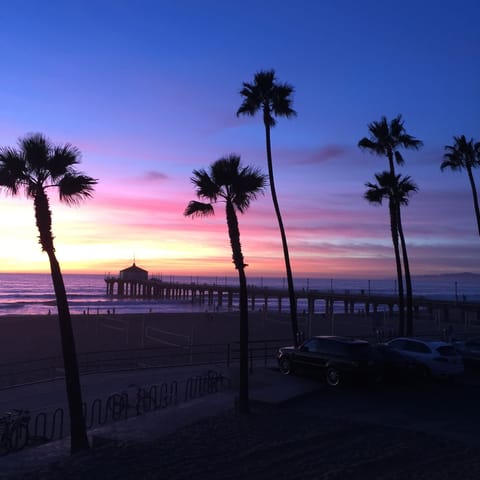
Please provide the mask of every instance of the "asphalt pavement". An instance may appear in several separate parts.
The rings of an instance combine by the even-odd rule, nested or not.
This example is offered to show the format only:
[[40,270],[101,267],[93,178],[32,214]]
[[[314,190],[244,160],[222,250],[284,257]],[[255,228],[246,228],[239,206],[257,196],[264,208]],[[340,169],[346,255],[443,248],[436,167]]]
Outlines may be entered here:
[[[83,479],[96,480],[147,479],[184,480],[192,478],[215,480],[319,479],[324,480],[366,479],[373,480],[427,479],[432,480],[472,480],[480,478],[480,442],[478,438],[478,403],[480,399],[480,383],[477,371],[456,382],[401,383],[333,389],[316,379],[302,376],[284,376],[271,366],[254,369],[250,376],[250,395],[252,411],[250,415],[239,415],[234,409],[238,385],[238,370],[234,368],[221,372],[232,379],[231,388],[151,413],[90,430],[92,450],[69,456],[69,438],[0,458],[0,479]],[[121,376],[116,379],[121,387],[129,378]],[[184,377],[199,373],[184,369]],[[105,378],[106,392],[112,388]],[[166,373],[157,372],[163,379]]]
[[[214,416],[235,408],[238,391],[238,367],[220,367],[216,365],[166,368],[97,375],[82,376],[82,384],[84,399],[90,402],[96,398],[106,398],[113,393],[118,392],[133,384],[143,386],[174,381],[184,382],[190,377],[204,375],[213,370],[225,376],[230,382],[230,388],[187,401],[180,401],[177,405],[89,430],[88,435],[93,446],[110,441],[123,442],[145,442],[167,435],[187,425],[206,417]],[[265,403],[274,405],[322,388],[318,380],[305,377],[283,376],[273,364],[268,366],[255,368],[249,374],[250,400],[252,404]],[[0,405],[4,411],[18,407],[29,409],[32,413],[50,410],[65,405],[64,380],[55,381],[22,386],[3,390]],[[29,472],[69,457],[69,436],[63,439],[0,457],[0,479],[8,475]]]

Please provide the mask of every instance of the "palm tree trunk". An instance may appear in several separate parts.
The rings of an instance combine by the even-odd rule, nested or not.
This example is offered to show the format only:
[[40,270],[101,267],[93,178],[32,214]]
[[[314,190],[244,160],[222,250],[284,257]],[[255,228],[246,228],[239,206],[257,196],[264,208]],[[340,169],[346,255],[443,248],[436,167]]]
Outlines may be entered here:
[[270,189],[281,236],[286,270],[290,307],[290,311],[292,331],[294,345],[298,347],[299,339],[299,333],[297,317],[297,304],[294,287],[288,247],[285,231],[276,193],[273,170],[273,166],[271,150],[270,131],[270,127],[267,121],[263,121],[265,125],[266,139],[267,161]]
[[250,409],[249,404],[249,389],[248,366],[248,352],[249,332],[248,309],[248,297],[244,258],[241,249],[240,234],[237,216],[230,199],[227,199],[226,206],[226,212],[228,229],[232,252],[233,262],[239,274],[240,306],[240,371],[239,394],[239,412],[244,414],[249,413]]
[[477,226],[479,235],[480,235],[480,211],[478,197],[475,183],[471,166],[468,163],[466,167],[470,183],[473,197],[474,207],[477,222]]
[[247,286],[245,271],[243,267],[238,270],[240,290],[240,371],[239,394],[239,413],[249,413],[250,409],[249,402],[249,388],[248,365],[248,350],[249,334],[248,309]]
[[[396,209],[391,198],[389,205],[391,222],[392,238],[396,263],[397,277],[399,301],[399,335],[404,335],[405,329],[405,308],[404,301],[403,278],[402,269],[399,246],[399,235]],[[387,159],[388,157],[390,175],[395,178],[394,153],[393,149],[389,148],[387,152]]]
[[66,293],[62,275],[59,264],[53,251],[47,251],[50,263],[52,280],[55,292],[57,306],[64,366],[66,386],[70,417],[71,439],[71,454],[75,453],[79,451],[89,449],[89,444],[83,411],[83,406],[79,372],[73,331]]
[[389,203],[390,220],[391,226],[392,241],[394,248],[394,252],[396,265],[398,289],[399,307],[399,335],[404,336],[405,323],[403,279],[399,246],[398,229],[396,218],[395,206],[393,200],[390,198]]
[[83,405],[78,364],[73,331],[67,297],[61,270],[55,254],[55,250],[53,242],[51,214],[48,198],[41,187],[34,194],[34,205],[36,221],[41,246],[48,256],[50,265],[52,281],[54,288],[57,306],[62,351],[68,404],[69,408],[71,436],[71,454],[79,451],[89,449],[89,444],[83,411]]
[[397,220],[398,230],[402,252],[403,261],[405,277],[406,295],[406,336],[413,336],[413,294],[411,277],[409,265],[409,261],[407,252],[407,248],[401,219],[400,204],[397,207]]

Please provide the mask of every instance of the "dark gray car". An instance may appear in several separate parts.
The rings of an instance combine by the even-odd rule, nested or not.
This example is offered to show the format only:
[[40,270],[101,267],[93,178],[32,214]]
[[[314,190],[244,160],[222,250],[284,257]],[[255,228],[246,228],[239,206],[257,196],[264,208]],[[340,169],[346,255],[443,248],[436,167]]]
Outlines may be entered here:
[[316,336],[305,341],[298,348],[292,347],[283,347],[279,349],[277,356],[280,371],[285,374],[289,374],[299,369],[321,374],[330,386],[339,386],[345,382],[358,379],[365,381],[379,381],[382,376],[382,365],[378,355],[367,341],[363,340],[336,336]]

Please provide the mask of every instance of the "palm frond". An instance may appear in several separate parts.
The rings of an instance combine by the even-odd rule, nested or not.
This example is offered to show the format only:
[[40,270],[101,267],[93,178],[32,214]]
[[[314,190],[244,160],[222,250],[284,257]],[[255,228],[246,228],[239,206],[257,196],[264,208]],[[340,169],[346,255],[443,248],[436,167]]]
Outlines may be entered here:
[[88,176],[76,173],[66,173],[60,180],[57,185],[59,189],[59,197],[61,201],[69,205],[74,205],[85,199],[89,198],[93,195],[94,187],[98,181]]
[[255,72],[253,84],[244,82],[240,94],[243,98],[243,102],[237,111],[237,116],[242,114],[252,116],[256,114],[259,110],[263,110],[263,119],[265,124],[272,127],[276,124],[275,116],[283,116],[287,118],[296,116],[296,112],[292,107],[292,100],[291,96],[294,90],[293,86],[287,83],[277,83],[274,69]]
[[382,154],[384,153],[383,148],[379,147],[377,143],[366,137],[364,137],[358,142],[358,146],[363,149],[365,149],[377,154]]
[[369,182],[364,185],[367,187],[367,191],[364,194],[364,199],[371,203],[375,203],[376,204],[381,205],[386,196],[384,189],[383,189],[376,184]]
[[52,150],[52,146],[49,140],[41,133],[33,133],[27,135],[19,140],[19,147],[24,156],[28,170],[34,172],[36,176],[40,177],[48,168],[48,161]]
[[389,199],[401,205],[408,205],[410,194],[418,191],[418,187],[410,176],[403,176],[399,174],[395,175],[388,171],[383,171],[383,172],[375,174],[376,183],[368,183],[364,185],[368,188],[364,195],[365,199],[372,203],[377,203],[381,204],[384,199]]
[[453,137],[454,141],[454,145],[446,145],[444,149],[446,153],[443,155],[444,160],[440,166],[442,172],[445,168],[449,168],[455,171],[458,171],[463,169],[474,168],[480,165],[480,143],[475,143],[473,139],[467,140],[464,135]]
[[17,194],[22,185],[27,185],[28,177],[25,170],[25,161],[22,154],[11,148],[5,147],[0,150],[0,186],[4,187],[10,194],[15,195]]
[[385,155],[391,160],[393,155],[397,163],[400,165],[404,163],[403,157],[397,149],[399,147],[410,149],[419,149],[423,144],[423,142],[406,133],[403,121],[401,115],[399,115],[389,122],[385,116],[382,116],[380,120],[369,123],[368,128],[370,136],[362,138],[357,144],[360,148],[369,150],[378,155]]
[[395,160],[398,165],[404,165],[405,162],[403,157],[401,153],[400,152],[396,150],[394,153]]
[[419,150],[418,149],[423,146],[423,142],[408,134],[404,133],[395,138],[399,139],[397,141],[398,145],[400,145],[404,148],[409,149]]
[[275,86],[272,92],[271,104],[271,108],[275,116],[283,116],[289,118],[297,116],[297,112],[293,109],[291,107],[293,100],[291,97],[294,91],[294,87],[286,83],[283,84],[275,85]]
[[243,97],[243,101],[236,113],[237,116],[244,115],[254,116],[258,112],[261,107],[262,103],[262,99],[259,91],[254,85],[244,82],[243,87],[240,91],[240,95]]
[[196,195],[200,198],[204,198],[212,202],[216,201],[219,194],[219,188],[218,186],[204,169],[194,170],[193,175],[190,180],[195,185]]
[[66,143],[66,145],[54,147],[48,161],[48,168],[49,174],[53,181],[66,174],[67,172],[72,171],[72,166],[80,163],[81,154],[78,148]]
[[232,185],[239,173],[240,156],[233,154],[228,155],[219,159],[210,166],[210,173],[212,181],[220,188],[225,187]]
[[184,216],[190,216],[194,217],[209,216],[214,215],[214,209],[212,205],[208,203],[204,203],[197,201],[193,200],[189,202],[189,203],[184,211]]

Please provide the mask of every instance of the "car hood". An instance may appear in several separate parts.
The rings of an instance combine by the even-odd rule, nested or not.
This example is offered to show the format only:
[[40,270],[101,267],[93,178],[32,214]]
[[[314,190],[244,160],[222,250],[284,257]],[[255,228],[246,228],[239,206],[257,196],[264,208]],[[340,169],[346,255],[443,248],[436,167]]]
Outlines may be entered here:
[[295,348],[297,347],[292,346],[288,346],[286,347],[282,347],[278,350],[281,352],[284,353],[290,353],[298,349]]

